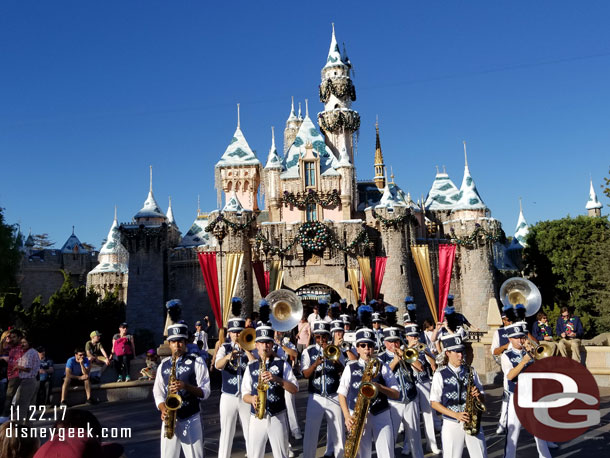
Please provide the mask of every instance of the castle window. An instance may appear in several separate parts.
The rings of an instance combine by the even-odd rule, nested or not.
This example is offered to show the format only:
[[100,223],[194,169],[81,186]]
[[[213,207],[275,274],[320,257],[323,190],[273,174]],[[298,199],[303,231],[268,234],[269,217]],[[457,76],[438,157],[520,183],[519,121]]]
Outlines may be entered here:
[[313,162],[308,162],[306,163],[305,164],[305,186],[308,187],[315,187],[316,185],[316,176],[315,163]]
[[306,208],[306,220],[309,221],[317,221],[317,219],[316,204],[308,204]]

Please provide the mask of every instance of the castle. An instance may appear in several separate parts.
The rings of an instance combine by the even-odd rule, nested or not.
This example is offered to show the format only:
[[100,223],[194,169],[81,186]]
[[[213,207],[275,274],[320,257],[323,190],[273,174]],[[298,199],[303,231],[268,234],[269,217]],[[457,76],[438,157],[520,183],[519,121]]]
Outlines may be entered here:
[[[485,331],[489,306],[498,306],[497,289],[503,277],[515,275],[517,270],[510,254],[521,249],[527,225],[521,211],[515,238],[510,246],[505,246],[500,222],[494,219],[477,190],[466,157],[462,183],[458,189],[445,171],[438,171],[424,202],[416,203],[386,174],[378,126],[373,164],[374,178],[367,181],[357,181],[354,160],[355,135],[360,130],[360,114],[351,107],[356,97],[349,57],[339,49],[333,28],[329,52],[321,73],[319,94],[324,109],[312,118],[306,101],[304,115],[292,105],[284,130],[282,154],[278,152],[273,131],[268,157],[258,158],[247,142],[239,122],[226,150],[215,165],[215,182],[221,210],[203,213],[198,209],[196,219],[183,237],[175,222],[171,207],[164,213],[155,199],[151,182],[148,195],[143,207],[130,222],[119,224],[116,215],[100,254],[100,264],[88,274],[87,285],[101,292],[118,289],[127,302],[127,319],[132,329],[149,328],[159,340],[165,319],[164,303],[176,297],[183,301],[183,318],[190,324],[206,315],[212,314],[197,256],[197,252],[215,252],[222,295],[223,275],[228,253],[243,252],[243,259],[235,291],[244,301],[245,313],[252,312],[261,296],[252,266],[257,262],[269,271],[272,264],[280,266],[284,287],[293,290],[307,303],[324,297],[334,302],[342,297],[355,304],[358,299],[357,284],[349,273],[361,268],[359,259],[366,259],[373,265],[377,257],[386,257],[385,272],[380,290],[385,302],[398,306],[401,315],[405,296],[413,296],[419,305],[420,320],[429,315],[424,289],[410,248],[414,245],[428,246],[433,285],[438,285],[438,244],[453,243],[457,245],[450,292],[455,295],[455,306],[476,326]],[[264,208],[258,208],[258,201],[264,201]]]

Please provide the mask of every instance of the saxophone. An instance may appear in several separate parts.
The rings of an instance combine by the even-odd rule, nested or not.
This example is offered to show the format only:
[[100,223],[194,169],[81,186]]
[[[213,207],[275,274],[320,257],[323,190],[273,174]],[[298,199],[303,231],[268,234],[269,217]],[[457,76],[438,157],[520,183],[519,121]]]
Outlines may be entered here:
[[474,376],[472,367],[469,365],[469,374],[467,388],[467,396],[466,400],[465,411],[469,416],[469,420],[463,424],[463,429],[467,434],[475,436],[479,433],[481,421],[482,413],[486,411],[486,407],[478,398],[473,396],[471,392],[474,385]]
[[257,384],[257,397],[256,418],[263,419],[265,415],[266,411],[267,391],[269,388],[269,384],[261,381],[262,373],[267,371],[265,360],[267,355],[264,352],[261,356],[259,371],[259,380]]
[[353,415],[352,414],[353,423],[346,440],[344,450],[344,458],[355,458],[358,452],[365,425],[366,418],[371,402],[377,397],[378,391],[376,386],[371,382],[379,373],[381,369],[381,362],[378,358],[373,358],[367,362],[365,367]]
[[173,438],[175,429],[176,417],[177,411],[182,405],[182,399],[180,395],[176,393],[170,393],[169,387],[176,379],[176,363],[178,358],[174,355],[172,358],[172,366],[168,382],[168,393],[166,397],[165,404],[167,410],[164,421],[165,427],[165,437],[169,439]]

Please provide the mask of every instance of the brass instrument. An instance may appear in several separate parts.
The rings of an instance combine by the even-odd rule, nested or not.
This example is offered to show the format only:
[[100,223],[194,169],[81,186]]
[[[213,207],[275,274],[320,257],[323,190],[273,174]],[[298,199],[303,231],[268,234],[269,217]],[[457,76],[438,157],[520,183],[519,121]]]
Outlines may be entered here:
[[251,351],[255,349],[255,344],[256,332],[254,328],[244,328],[240,333],[237,339],[237,342],[240,347],[241,348],[246,351]]
[[329,344],[328,344],[324,350],[323,352],[324,358],[325,358],[331,361],[338,361],[341,355],[341,350],[337,345]]
[[506,306],[510,305],[514,306],[518,304],[523,304],[526,309],[526,316],[529,317],[535,315],[541,307],[541,295],[534,283],[526,279],[518,277],[513,277],[505,281],[501,286],[499,294],[502,304]]
[[419,355],[419,351],[415,348],[407,347],[402,353],[402,359],[405,363],[410,364],[412,364],[418,360]]
[[176,393],[170,393],[169,386],[176,381],[176,370],[177,356],[173,355],[172,358],[172,365],[168,383],[168,393],[165,400],[166,414],[164,421],[165,427],[165,437],[169,439],[173,438],[175,430],[176,417],[177,411],[182,405],[182,399],[180,395]]
[[365,367],[353,415],[352,416],[353,422],[352,427],[346,439],[344,450],[344,458],[355,458],[358,452],[364,429],[366,419],[371,403],[377,396],[378,392],[377,388],[371,381],[380,373],[382,365],[380,360],[376,358],[372,358],[367,363]]
[[553,344],[544,341],[540,343],[537,343],[531,339],[528,338],[528,341],[531,347],[529,351],[526,347],[526,350],[532,359],[537,360],[543,359],[555,355],[555,347]]
[[269,388],[269,384],[261,381],[262,374],[267,371],[266,364],[266,354],[262,352],[260,361],[259,372],[257,387],[257,398],[256,417],[259,419],[264,419],[266,411],[267,391]]
[[463,424],[463,429],[467,434],[475,436],[479,433],[481,421],[482,413],[486,411],[486,406],[476,397],[472,396],[472,389],[474,386],[474,374],[472,366],[469,366],[469,372],[467,388],[467,396],[466,400],[465,411],[469,416],[469,420]]
[[301,299],[292,291],[284,289],[280,289],[271,292],[265,299],[269,304],[270,308],[270,314],[269,319],[271,323],[271,327],[276,331],[285,332],[292,330],[299,322],[303,314],[303,305]]

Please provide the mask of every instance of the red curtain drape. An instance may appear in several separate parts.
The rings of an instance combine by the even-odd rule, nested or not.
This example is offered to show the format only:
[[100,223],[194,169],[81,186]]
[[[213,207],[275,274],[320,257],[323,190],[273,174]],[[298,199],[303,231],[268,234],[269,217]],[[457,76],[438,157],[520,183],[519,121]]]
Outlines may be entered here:
[[366,296],[367,291],[363,276],[361,276],[360,285],[360,301],[365,304],[367,303]]
[[381,287],[385,272],[385,269],[387,261],[387,257],[376,257],[375,267],[374,286],[374,298],[379,300],[379,295]]
[[259,289],[260,293],[263,298],[267,296],[269,292],[269,272],[264,271],[264,263],[261,261],[254,261],[252,264],[254,272]]
[[446,306],[450,287],[452,270],[455,256],[456,246],[455,244],[439,244],[439,315],[441,323],[444,317],[444,310]]
[[223,327],[223,322],[219,299],[219,291],[217,270],[216,257],[216,253],[197,253],[204,281],[214,316],[219,328]]

